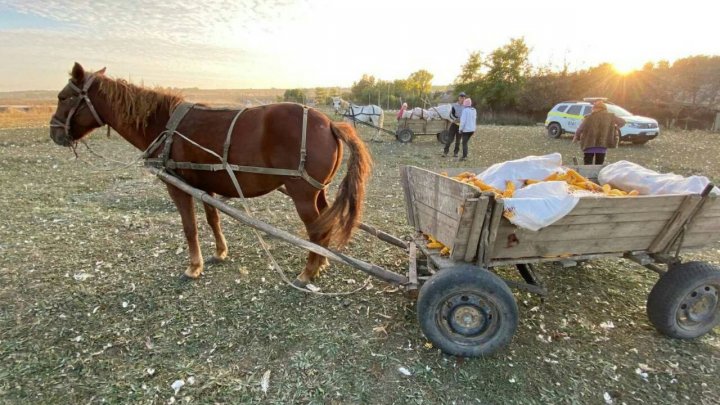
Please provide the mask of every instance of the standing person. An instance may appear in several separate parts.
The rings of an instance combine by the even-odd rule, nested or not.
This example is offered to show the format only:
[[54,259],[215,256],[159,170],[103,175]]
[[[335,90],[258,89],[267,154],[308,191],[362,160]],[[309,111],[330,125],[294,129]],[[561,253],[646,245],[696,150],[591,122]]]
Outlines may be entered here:
[[457,157],[459,150],[461,139],[459,131],[460,118],[464,107],[463,103],[467,98],[465,91],[458,94],[458,102],[452,105],[450,117],[453,121],[448,130],[449,134],[441,156],[446,157],[449,151],[450,146],[455,140],[455,144],[453,157]]
[[[463,154],[459,161],[464,161],[467,159],[468,149],[468,142],[470,138],[476,130],[477,114],[475,107],[474,107],[470,98],[466,98],[463,103],[464,109],[463,107],[461,118],[460,117],[459,133],[462,139],[462,150]],[[457,149],[457,143],[456,145],[456,151]]]
[[593,105],[591,114],[585,117],[575,134],[573,138],[573,142],[579,141],[584,154],[584,165],[591,165],[593,164],[600,165],[604,163],[605,156],[608,148],[613,148],[617,147],[619,140],[618,129],[625,125],[625,120],[607,111],[607,107],[603,101],[596,101]]
[[404,113],[407,109],[408,107],[407,103],[403,102],[399,111],[396,118],[399,122],[402,118]]

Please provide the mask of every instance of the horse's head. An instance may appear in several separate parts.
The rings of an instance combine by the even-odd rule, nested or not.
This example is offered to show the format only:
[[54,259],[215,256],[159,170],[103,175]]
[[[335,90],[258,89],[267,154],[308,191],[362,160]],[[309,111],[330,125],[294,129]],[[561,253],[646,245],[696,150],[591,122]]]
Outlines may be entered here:
[[50,122],[50,137],[57,144],[61,146],[70,146],[96,128],[105,125],[92,103],[88,94],[90,89],[96,82],[96,76],[104,74],[105,68],[95,73],[86,72],[80,64],[75,63],[68,84],[58,93],[58,104]]
[[332,102],[335,113],[338,114],[340,113],[340,110],[342,106],[342,102],[343,100],[339,97],[332,97]]

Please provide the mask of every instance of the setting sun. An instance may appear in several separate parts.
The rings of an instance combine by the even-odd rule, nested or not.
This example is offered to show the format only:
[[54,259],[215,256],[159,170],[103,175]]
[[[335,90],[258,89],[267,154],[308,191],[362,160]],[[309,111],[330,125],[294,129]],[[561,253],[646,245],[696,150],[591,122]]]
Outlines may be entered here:
[[619,74],[624,76],[629,74],[639,69],[636,68],[636,67],[629,63],[617,62],[613,62],[612,65],[613,69]]

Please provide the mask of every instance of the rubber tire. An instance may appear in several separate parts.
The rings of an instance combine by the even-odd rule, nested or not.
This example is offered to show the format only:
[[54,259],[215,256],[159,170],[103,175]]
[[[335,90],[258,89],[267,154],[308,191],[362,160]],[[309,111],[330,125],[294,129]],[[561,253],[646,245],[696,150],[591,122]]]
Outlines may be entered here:
[[[442,270],[434,275],[424,284],[420,290],[417,303],[417,314],[420,327],[427,338],[437,347],[447,354],[465,357],[474,357],[490,355],[506,347],[510,342],[517,328],[519,315],[517,305],[512,293],[506,284],[496,275],[484,269],[467,264],[463,264]],[[438,325],[439,312],[446,303],[446,299],[465,292],[480,295],[484,299],[491,302],[496,306],[497,312],[492,322],[500,322],[490,340],[480,345],[471,345],[453,340],[452,336]]]
[[413,131],[407,128],[403,128],[405,129],[402,129],[396,133],[396,138],[399,142],[404,143],[409,143],[413,141],[414,135]]
[[647,140],[636,140],[632,141],[632,144],[637,145],[642,145],[646,144],[649,140],[645,139]]
[[559,123],[555,122],[554,122],[549,125],[548,124],[547,131],[548,137],[552,138],[553,139],[559,139],[563,132],[562,128]]
[[437,138],[438,142],[444,145],[447,144],[448,138],[449,140],[449,131],[447,130],[443,130],[443,131],[437,134]]
[[688,262],[679,265],[673,266],[656,283],[649,294],[647,302],[647,313],[650,321],[659,332],[670,337],[682,339],[692,339],[703,335],[711,330],[720,323],[720,305],[716,299],[713,318],[703,323],[700,327],[689,330],[678,323],[677,316],[682,301],[694,290],[702,286],[714,285],[716,292],[720,291],[720,268],[704,262]]

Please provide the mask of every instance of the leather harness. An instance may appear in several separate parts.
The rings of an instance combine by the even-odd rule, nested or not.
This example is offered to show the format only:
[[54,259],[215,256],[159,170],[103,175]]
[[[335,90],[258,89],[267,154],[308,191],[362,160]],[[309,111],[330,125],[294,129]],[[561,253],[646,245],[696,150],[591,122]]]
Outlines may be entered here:
[[[228,154],[232,135],[235,124],[245,109],[238,110],[229,127],[223,147],[223,152],[222,156],[198,144],[179,132],[177,128],[189,111],[196,108],[196,104],[183,102],[175,108],[164,130],[148,147],[143,154],[146,166],[169,169],[183,169],[213,171],[219,171],[224,170],[228,172],[236,187],[239,188],[234,172],[243,172],[303,178],[314,187],[320,189],[325,189],[328,185],[320,182],[309,175],[305,168],[307,153],[306,143],[307,137],[307,127],[308,107],[303,105],[303,119],[299,166],[296,170],[288,169],[246,166],[241,166],[228,163]],[[171,148],[175,134],[197,147],[218,158],[221,162],[216,164],[185,162],[177,162],[171,158]],[[159,157],[155,158],[150,157],[164,142],[164,148]]]

